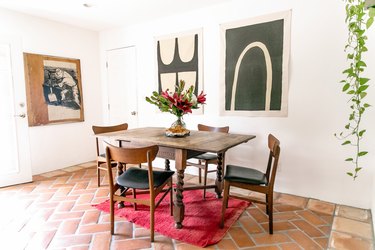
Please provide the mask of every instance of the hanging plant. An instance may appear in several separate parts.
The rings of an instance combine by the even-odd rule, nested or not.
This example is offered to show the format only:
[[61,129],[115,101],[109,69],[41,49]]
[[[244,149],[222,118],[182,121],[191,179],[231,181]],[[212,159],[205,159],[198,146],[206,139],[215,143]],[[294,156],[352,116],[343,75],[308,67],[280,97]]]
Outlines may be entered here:
[[352,170],[347,172],[347,174],[355,179],[362,168],[359,161],[361,157],[365,156],[368,152],[362,149],[361,141],[367,130],[361,127],[361,125],[364,113],[370,106],[365,100],[367,94],[367,90],[369,86],[369,79],[362,76],[367,66],[362,57],[362,54],[367,51],[366,43],[367,37],[365,34],[366,32],[374,22],[375,8],[369,8],[369,11],[365,7],[365,0],[344,0],[346,4],[346,22],[348,29],[348,38],[345,50],[349,64],[349,67],[342,72],[346,78],[340,82],[343,84],[342,91],[349,96],[348,100],[350,111],[348,122],[345,126],[345,131],[335,135],[338,139],[343,140],[342,145],[346,145],[354,147],[354,152],[353,156],[345,159],[345,161],[350,162],[354,165]]

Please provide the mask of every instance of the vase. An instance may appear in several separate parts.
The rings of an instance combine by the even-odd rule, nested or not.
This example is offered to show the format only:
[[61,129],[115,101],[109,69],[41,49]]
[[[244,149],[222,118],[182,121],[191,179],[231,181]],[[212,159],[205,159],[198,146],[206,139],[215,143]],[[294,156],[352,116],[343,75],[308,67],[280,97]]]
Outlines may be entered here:
[[187,128],[186,130],[186,125],[184,121],[182,116],[177,116],[177,120],[174,122],[172,124],[170,128],[166,130],[166,136],[171,137],[184,137],[189,135],[190,133],[190,132]]
[[171,124],[171,128],[186,128],[186,124],[183,119],[183,116],[177,116],[177,120]]

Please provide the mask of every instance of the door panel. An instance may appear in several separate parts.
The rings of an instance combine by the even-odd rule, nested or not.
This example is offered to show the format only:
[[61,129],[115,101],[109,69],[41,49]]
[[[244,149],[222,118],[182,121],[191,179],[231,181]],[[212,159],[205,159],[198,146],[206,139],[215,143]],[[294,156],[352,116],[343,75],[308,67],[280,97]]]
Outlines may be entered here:
[[117,124],[125,122],[129,123],[129,128],[135,128],[138,126],[137,105],[137,96],[136,73],[136,50],[134,46],[111,50],[107,51],[107,68],[108,90],[108,118],[110,124]]
[[23,78],[24,74],[22,63],[21,43],[16,39],[10,39],[2,38],[0,41],[0,89],[0,121],[1,119],[0,136],[2,142],[0,145],[0,151],[2,155],[2,161],[0,169],[0,187],[12,185],[32,181],[30,155],[28,128],[26,116],[26,106],[25,87]]

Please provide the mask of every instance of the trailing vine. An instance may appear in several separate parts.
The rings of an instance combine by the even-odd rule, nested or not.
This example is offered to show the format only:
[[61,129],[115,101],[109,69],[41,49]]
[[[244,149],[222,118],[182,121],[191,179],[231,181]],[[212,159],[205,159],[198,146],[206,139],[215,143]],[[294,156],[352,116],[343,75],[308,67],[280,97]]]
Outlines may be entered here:
[[362,75],[367,66],[362,57],[362,54],[367,51],[366,43],[367,37],[365,34],[366,32],[374,22],[375,8],[365,9],[365,0],[344,0],[346,4],[346,22],[348,29],[348,39],[345,47],[345,51],[347,54],[347,59],[349,63],[349,67],[342,72],[346,78],[340,82],[343,84],[342,91],[349,96],[348,104],[349,102],[350,112],[348,122],[345,126],[345,131],[335,135],[338,139],[343,140],[342,145],[353,146],[355,151],[353,156],[345,159],[345,161],[350,162],[355,166],[352,170],[347,172],[347,174],[355,179],[362,168],[359,160],[369,152],[362,150],[361,140],[362,140],[366,130],[361,127],[361,122],[366,109],[370,107],[370,104],[366,103],[364,99],[367,95],[367,90],[369,86],[369,78],[362,77]]

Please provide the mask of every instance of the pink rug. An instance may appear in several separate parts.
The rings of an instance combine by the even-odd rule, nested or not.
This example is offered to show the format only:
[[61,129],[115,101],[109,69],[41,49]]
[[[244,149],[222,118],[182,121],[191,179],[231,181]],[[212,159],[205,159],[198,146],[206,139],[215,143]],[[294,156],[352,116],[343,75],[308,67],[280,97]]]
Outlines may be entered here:
[[[176,229],[174,226],[175,222],[173,218],[169,213],[169,195],[166,196],[155,212],[155,231],[159,233],[174,239],[198,246],[203,247],[217,243],[222,239],[232,224],[238,219],[241,214],[251,203],[244,201],[231,198],[225,215],[225,224],[223,229],[219,228],[222,204],[222,199],[217,199],[213,193],[207,192],[205,201],[202,197],[202,190],[183,191],[185,208],[185,215],[182,229]],[[136,212],[129,204],[125,204],[125,208],[119,209],[115,205],[115,215],[126,218],[128,221],[149,229],[149,207],[138,204],[138,209]],[[105,212],[109,212],[109,200],[102,203],[94,205],[97,209]]]

